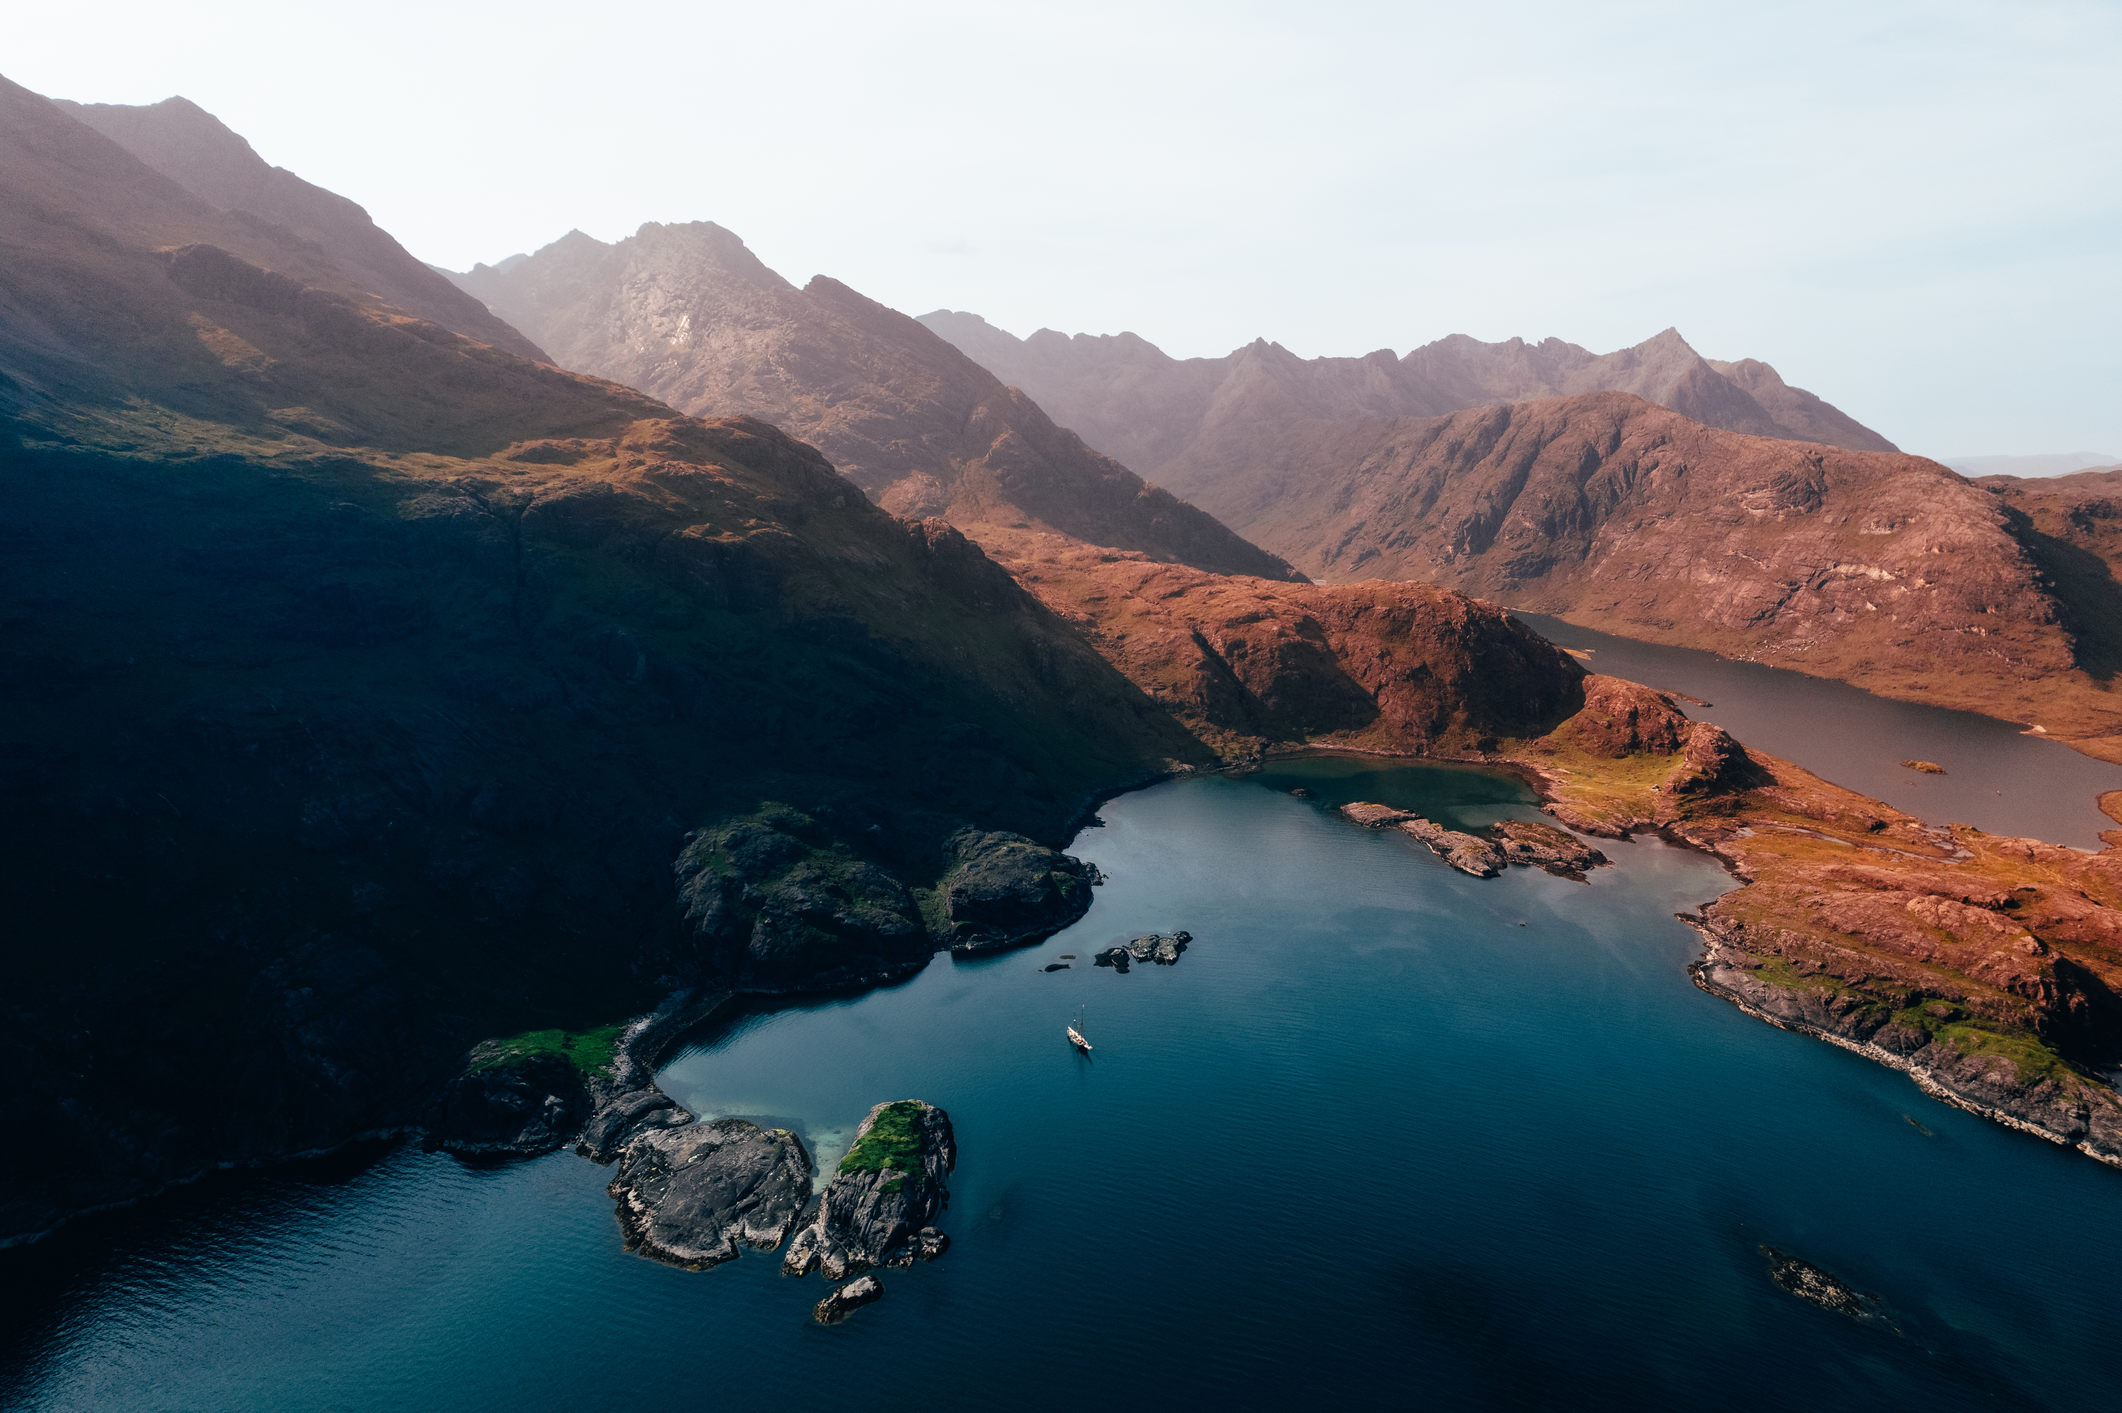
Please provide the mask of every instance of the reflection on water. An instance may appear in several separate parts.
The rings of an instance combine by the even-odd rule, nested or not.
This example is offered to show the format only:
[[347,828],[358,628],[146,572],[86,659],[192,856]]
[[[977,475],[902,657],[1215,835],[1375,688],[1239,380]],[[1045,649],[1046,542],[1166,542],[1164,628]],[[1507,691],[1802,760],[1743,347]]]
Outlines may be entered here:
[[[1648,644],[1586,629],[1543,615],[1516,612],[1515,616],[1558,645],[1588,651],[1587,669],[1700,698],[1709,706],[1678,702],[1690,716],[1715,722],[1745,743],[1795,762],[1831,781],[1935,823],[1961,822],[1990,831],[2090,849],[2102,848],[2101,831],[2117,827],[2094,803],[2101,793],[2122,788],[2122,765],[2102,762],[1997,718],[1878,697],[1848,684],[1689,649]],[[1912,758],[1945,766],[1945,775],[1920,774],[1899,764]]]
[[[569,1154],[485,1170],[406,1150],[344,1171],[228,1179],[0,1260],[0,1404],[59,1409],[570,1409],[640,1400],[721,1409],[782,1408],[794,1387],[877,1408],[1441,1407],[2088,1408],[2112,1403],[2111,1327],[2122,1284],[2122,1174],[1928,1100],[1900,1074],[1751,1020],[1688,984],[1694,936],[1671,915],[1729,886],[1710,860],[1653,841],[1605,846],[1619,862],[1583,885],[1521,868],[1488,883],[1457,875],[1404,834],[1355,828],[1329,809],[1339,794],[1451,812],[1530,811],[1513,783],[1464,771],[1382,770],[1330,760],[1281,762],[1265,778],[1178,781],[1112,801],[1073,847],[1112,876],[1086,920],[1045,946],[960,964],[942,957],[907,984],[728,1018],[665,1071],[673,1096],[699,1109],[776,1115],[822,1145],[881,1100],[920,1096],[950,1109],[961,1145],[943,1261],[885,1275],[887,1298],[829,1331],[808,1321],[822,1283],[783,1277],[769,1255],[689,1274],[624,1254],[600,1169]],[[1792,1299],[1769,1282],[1762,1244],[1792,1252],[1885,1299],[1903,1334],[1864,1327]],[[1182,927],[1197,939],[1176,967],[1040,969],[1135,932]],[[1085,1064],[1060,1034],[1081,1007],[1099,1049]]]

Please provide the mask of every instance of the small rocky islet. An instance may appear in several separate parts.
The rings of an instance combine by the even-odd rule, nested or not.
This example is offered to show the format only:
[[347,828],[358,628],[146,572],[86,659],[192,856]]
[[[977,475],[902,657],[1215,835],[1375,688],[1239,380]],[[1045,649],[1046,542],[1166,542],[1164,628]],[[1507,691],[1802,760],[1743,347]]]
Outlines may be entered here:
[[1111,969],[1118,974],[1126,974],[1134,963],[1148,963],[1164,966],[1175,965],[1193,940],[1191,932],[1182,930],[1167,934],[1151,933],[1137,935],[1124,942],[1093,953],[1094,966]]
[[1373,828],[1393,827],[1421,841],[1453,868],[1478,878],[1494,878],[1510,865],[1537,866],[1554,875],[1585,882],[1586,871],[1609,862],[1604,853],[1557,826],[1540,821],[1504,820],[1479,833],[1450,830],[1418,813],[1372,802],[1355,802],[1341,806],[1339,812],[1354,823]]
[[883,1286],[865,1272],[938,1258],[950,1241],[934,1224],[948,1202],[947,1179],[956,1159],[955,1136],[947,1112],[917,1099],[876,1104],[865,1117],[830,1183],[813,1199],[814,1171],[811,1156],[796,1133],[731,1117],[641,1130],[621,1150],[608,1192],[614,1197],[628,1249],[690,1270],[706,1269],[739,1256],[744,1248],[770,1252],[788,1244],[782,1270],[796,1277],[819,1271],[838,1285],[812,1311],[819,1324],[836,1323],[854,1309],[882,1297]]

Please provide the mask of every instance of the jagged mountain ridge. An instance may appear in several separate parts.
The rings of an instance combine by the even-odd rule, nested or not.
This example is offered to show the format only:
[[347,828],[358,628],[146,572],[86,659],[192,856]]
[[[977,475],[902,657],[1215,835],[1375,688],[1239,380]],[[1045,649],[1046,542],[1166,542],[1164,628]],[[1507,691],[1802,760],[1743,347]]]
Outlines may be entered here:
[[268,222],[317,247],[337,270],[367,293],[400,310],[525,357],[545,360],[542,350],[434,270],[410,255],[355,202],[312,184],[285,169],[267,164],[244,139],[188,99],[173,97],[151,105],[78,104],[59,100],[55,106],[119,144],[146,165],[212,206]]
[[610,246],[577,231],[536,252],[454,277],[464,288],[543,344],[563,365],[639,387],[683,410],[757,415],[818,446],[863,490],[896,514],[944,516],[979,539],[982,527],[1032,526],[1217,572],[1290,578],[1290,567],[1057,426],[1033,401],[912,320],[822,275],[799,289],[764,265],[734,234],[710,222],[648,226]]
[[1189,497],[1219,474],[1215,451],[1244,428],[1292,421],[1341,421],[1434,416],[1482,405],[1601,391],[1627,391],[1711,426],[1757,435],[1881,451],[1896,450],[1890,442],[1758,361],[1716,362],[1702,358],[1673,328],[1633,347],[1602,355],[1558,339],[1488,343],[1457,334],[1398,355],[1382,349],[1361,357],[1302,358],[1263,338],[1218,359],[1173,359],[1136,334],[1066,336],[1046,328],[1020,340],[973,314],[938,309],[920,319],[1003,380],[1021,388],[1095,446]]

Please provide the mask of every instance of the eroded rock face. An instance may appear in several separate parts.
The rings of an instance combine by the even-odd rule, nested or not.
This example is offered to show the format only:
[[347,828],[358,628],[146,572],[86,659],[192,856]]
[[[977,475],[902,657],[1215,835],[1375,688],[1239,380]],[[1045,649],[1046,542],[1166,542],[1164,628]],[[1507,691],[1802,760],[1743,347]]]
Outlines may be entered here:
[[618,1214],[629,1249],[689,1269],[703,1269],[736,1257],[744,1244],[763,1251],[778,1248],[796,1222],[811,1194],[812,1162],[800,1140],[788,1130],[762,1128],[741,1119],[722,1119],[644,1133],[627,1146],[608,1192],[618,1200]]
[[932,1225],[948,1201],[946,1179],[955,1164],[955,1140],[947,1113],[916,1099],[877,1104],[862,1121],[853,1144],[810,1219],[791,1241],[783,1268],[798,1276],[818,1267],[834,1282],[874,1267],[903,1266],[941,1255],[948,1242]]
[[1095,870],[1088,864],[1019,835],[966,829],[955,834],[947,844],[954,864],[938,889],[952,951],[963,954],[993,950],[1040,938],[1080,918],[1090,907]]

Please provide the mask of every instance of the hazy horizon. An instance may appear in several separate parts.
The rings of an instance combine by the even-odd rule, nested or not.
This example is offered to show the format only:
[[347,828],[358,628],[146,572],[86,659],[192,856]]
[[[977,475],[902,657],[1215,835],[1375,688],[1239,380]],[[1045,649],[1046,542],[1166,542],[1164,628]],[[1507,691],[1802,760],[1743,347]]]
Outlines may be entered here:
[[149,103],[179,93],[213,112],[271,161],[357,201],[422,259],[457,270],[538,248],[573,228],[618,240],[646,221],[716,220],[793,281],[826,272],[907,313],[967,309],[1010,331],[1136,332],[1175,356],[1216,356],[1263,336],[1306,356],[1408,349],[1455,332],[1490,340],[1558,337],[1604,353],[1674,326],[1706,357],[1759,358],[1910,450],[1945,459],[2121,450],[2121,311],[2122,119],[2105,94],[2122,55],[2122,8],[2100,5],[1880,4],[1861,17],[1816,3],[1712,15],[1665,3],[1481,11],[1348,5],[1294,19],[1260,7],[974,6],[748,8],[646,4],[586,24],[556,4],[438,13],[393,2],[340,13],[232,2],[203,17],[124,0],[22,16],[4,72],[39,93],[89,102]]

